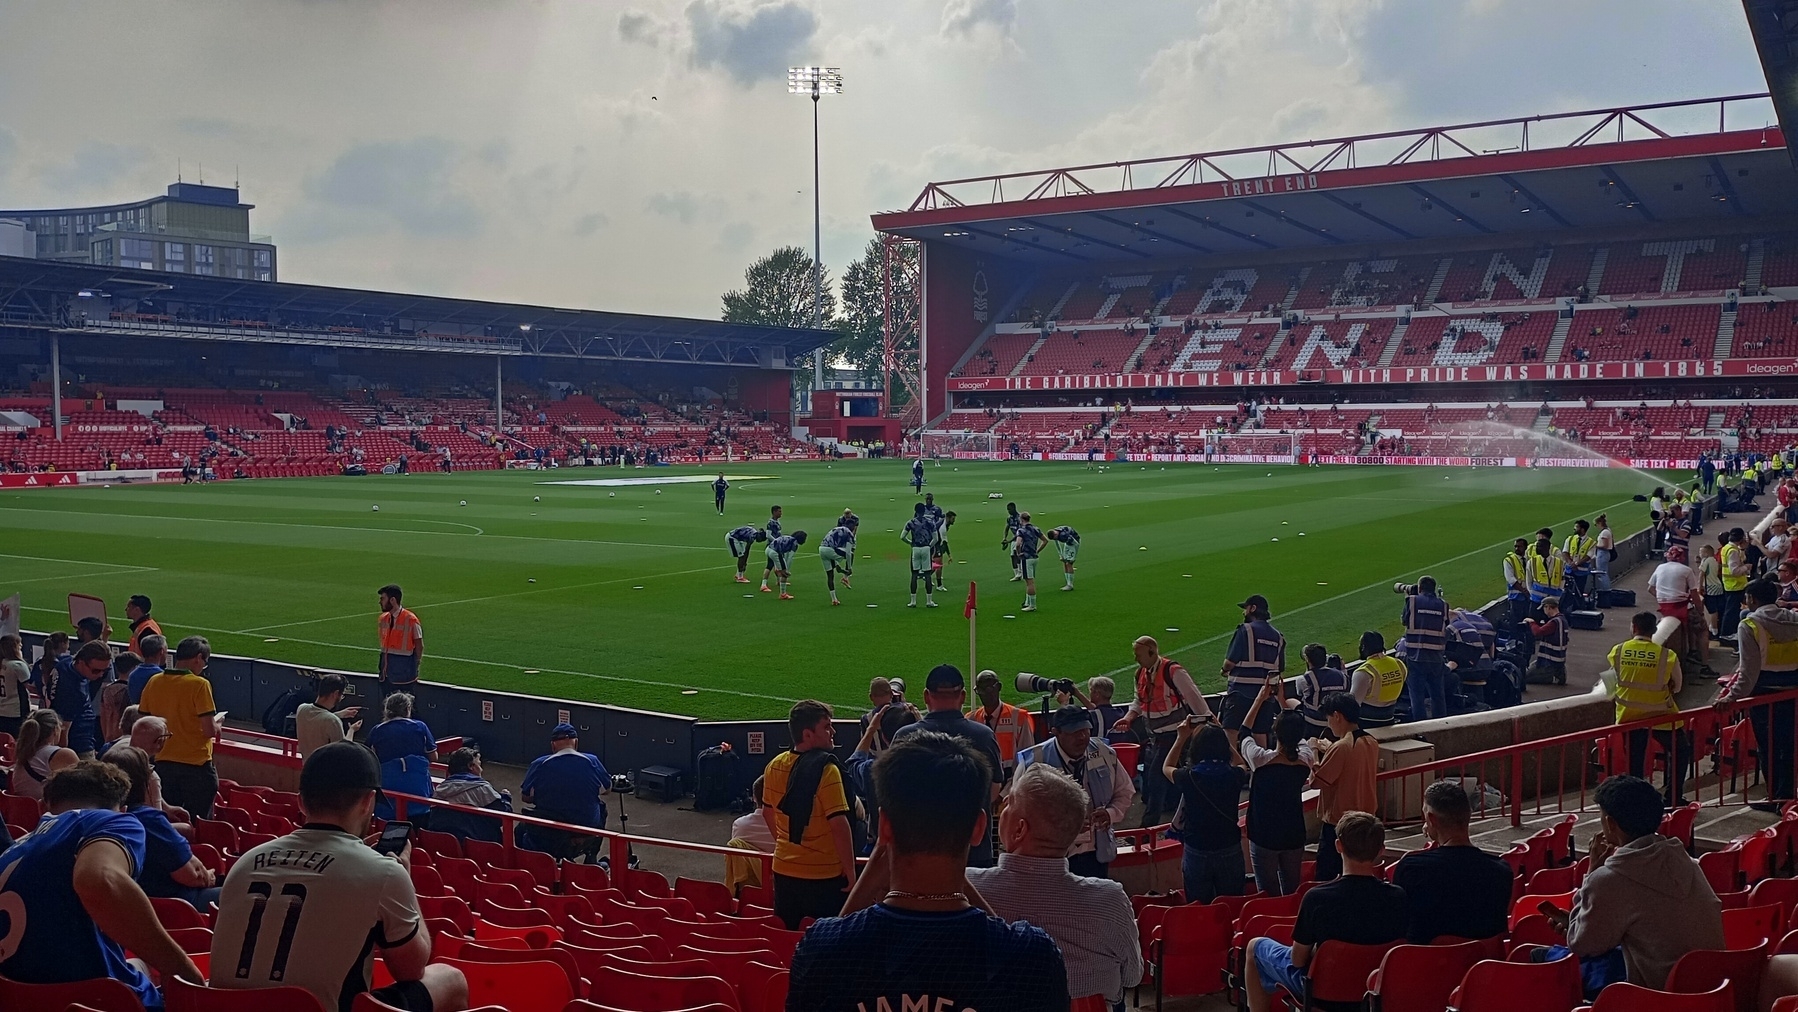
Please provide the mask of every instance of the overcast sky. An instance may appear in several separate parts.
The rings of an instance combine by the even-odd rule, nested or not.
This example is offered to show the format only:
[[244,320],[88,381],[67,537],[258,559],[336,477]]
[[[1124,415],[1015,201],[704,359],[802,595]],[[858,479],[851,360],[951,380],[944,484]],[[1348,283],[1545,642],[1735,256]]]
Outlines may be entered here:
[[810,109],[784,89],[789,64],[841,66],[848,92],[823,100],[824,257],[836,273],[871,237],[870,212],[905,207],[928,180],[1602,106],[1763,91],[1766,87],[1738,2],[1719,0],[640,0],[233,0],[229,3],[11,0],[0,7],[0,207],[48,207],[128,201],[159,193],[177,175],[227,185],[239,173],[255,231],[274,234],[284,280],[713,318],[750,259],[782,243],[811,244]]

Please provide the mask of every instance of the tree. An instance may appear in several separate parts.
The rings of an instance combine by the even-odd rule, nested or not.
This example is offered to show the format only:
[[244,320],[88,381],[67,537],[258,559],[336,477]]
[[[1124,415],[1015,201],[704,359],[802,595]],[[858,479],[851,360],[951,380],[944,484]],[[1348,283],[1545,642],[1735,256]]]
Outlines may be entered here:
[[[805,328],[813,327],[814,282],[812,257],[800,247],[785,245],[753,262],[745,272],[745,288],[724,292],[722,319],[726,322]],[[822,326],[827,329],[836,325],[836,304],[831,277],[827,268],[822,271]]]
[[[837,326],[844,337],[833,345],[833,350],[852,365],[864,380],[880,378],[885,345],[886,305],[885,247],[881,238],[877,236],[869,241],[861,257],[851,263],[843,275],[842,290],[843,314]],[[900,329],[895,338],[900,350],[913,348],[911,355],[900,354],[901,368],[908,361],[915,364],[916,324],[912,313],[901,311],[896,321]],[[915,293],[908,291],[917,272],[902,270],[896,263],[893,280],[895,305],[903,306],[915,303]],[[916,244],[907,243],[897,246],[898,256],[916,258]],[[903,403],[906,392],[900,387],[894,390],[894,401]]]

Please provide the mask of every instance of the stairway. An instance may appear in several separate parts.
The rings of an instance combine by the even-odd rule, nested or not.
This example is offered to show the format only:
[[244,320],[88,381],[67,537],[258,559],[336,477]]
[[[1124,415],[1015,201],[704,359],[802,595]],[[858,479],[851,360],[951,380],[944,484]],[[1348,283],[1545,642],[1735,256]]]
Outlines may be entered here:
[[1711,411],[1707,417],[1704,428],[1705,432],[1716,432],[1722,429],[1726,416],[1724,411],[1720,409],[1716,409]]
[[1598,295],[1608,260],[1609,246],[1600,246],[1596,251],[1590,266],[1585,285],[1590,297],[1594,297]]
[[1262,357],[1258,362],[1257,367],[1263,369],[1269,368],[1272,362],[1277,358],[1287,341],[1296,339],[1296,331],[1282,327],[1268,343]]
[[1552,421],[1552,414],[1539,414],[1536,417],[1531,426],[1532,431],[1545,434]]
[[1423,302],[1427,305],[1433,305],[1439,299],[1441,290],[1452,267],[1453,257],[1445,257],[1439,260],[1434,274],[1424,295]]
[[1007,374],[1008,377],[1014,377],[1019,375],[1027,364],[1031,362],[1032,358],[1044,345],[1049,338],[1046,336],[1039,336],[1022,357],[1018,361]]
[[1093,316],[1095,320],[1106,318],[1113,307],[1119,300],[1123,293],[1121,292],[1114,292],[1107,296]]
[[1744,274],[1744,288],[1743,295],[1758,292],[1762,283],[1765,252],[1765,239],[1758,238],[1751,241]]
[[1553,363],[1559,361],[1575,318],[1572,314],[1558,318],[1542,360],[1547,363]]
[[1721,314],[1713,348],[1713,360],[1722,360],[1730,357],[1733,347],[1738,310],[1726,307]]
[[[1305,284],[1312,272],[1313,267],[1308,266],[1301,268],[1297,278],[1283,300],[1280,307],[1282,313],[1289,312],[1302,291]],[[1253,313],[1253,307],[1249,307],[1249,311]]]
[[1065,305],[1079,288],[1080,281],[1073,281],[1047,313],[1047,319],[1057,319]]
[[[1403,346],[1403,340],[1409,326],[1410,320],[1406,319],[1395,327],[1389,339],[1378,360],[1378,366],[1383,368],[1390,367]],[[1435,284],[1441,283],[1439,277]]]
[[1155,328],[1150,328],[1145,331],[1144,337],[1133,352],[1124,362],[1121,372],[1126,373],[1134,372],[1140,369],[1141,358],[1159,335]]
[[1152,312],[1153,317],[1160,317],[1163,313],[1166,306],[1177,293],[1186,287],[1188,279],[1186,274],[1180,274],[1175,277],[1167,289],[1167,293],[1155,303]]

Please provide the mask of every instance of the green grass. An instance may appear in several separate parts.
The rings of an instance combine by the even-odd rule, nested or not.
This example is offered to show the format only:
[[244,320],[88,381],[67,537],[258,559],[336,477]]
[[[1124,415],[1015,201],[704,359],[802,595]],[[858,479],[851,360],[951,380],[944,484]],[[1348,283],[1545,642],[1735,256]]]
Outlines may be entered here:
[[[118,617],[129,593],[149,593],[171,638],[199,631],[221,652],[361,671],[373,670],[377,587],[398,581],[425,626],[427,679],[718,718],[783,716],[789,700],[811,696],[852,706],[876,673],[918,680],[934,663],[968,663],[968,626],[960,610],[970,579],[980,583],[979,665],[1079,678],[1130,668],[1132,638],[1152,633],[1210,687],[1244,595],[1267,594],[1297,669],[1297,647],[1314,639],[1348,655],[1361,629],[1396,631],[1399,603],[1389,584],[1433,572],[1454,604],[1477,605],[1499,594],[1499,557],[1514,536],[1608,509],[1620,536],[1645,524],[1645,506],[1627,501],[1648,479],[1619,471],[1253,466],[1120,466],[1098,473],[1078,464],[1004,463],[930,467],[929,490],[958,516],[949,589],[937,610],[907,610],[906,548],[897,538],[914,500],[900,462],[731,466],[730,474],[771,477],[736,481],[721,519],[704,484],[615,489],[541,484],[547,480],[671,477],[693,469],[470,473],[29,491],[0,495],[0,594],[23,591],[27,628],[65,628],[68,592],[101,595]],[[765,521],[770,502],[784,505],[788,526],[813,536],[795,561],[795,601],[781,602],[734,582],[723,532],[739,523]],[[1005,499],[1033,512],[1040,527],[1069,523],[1083,534],[1076,592],[1060,594],[1059,562],[1043,558],[1039,612],[1021,613],[1022,594],[1000,549]],[[863,517],[856,575],[840,609],[828,607],[816,541],[845,506]]]

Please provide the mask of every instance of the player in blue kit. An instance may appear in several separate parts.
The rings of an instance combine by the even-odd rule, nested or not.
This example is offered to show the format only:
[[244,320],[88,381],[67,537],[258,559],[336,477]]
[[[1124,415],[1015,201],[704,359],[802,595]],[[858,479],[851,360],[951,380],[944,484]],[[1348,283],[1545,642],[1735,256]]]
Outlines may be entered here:
[[[770,508],[770,518],[764,528],[765,540],[771,542],[782,535],[782,507],[777,505]],[[769,583],[770,577],[773,572],[773,559],[770,555],[769,566],[765,568],[760,587],[760,592],[772,592]]]
[[715,498],[715,505],[719,515],[724,516],[726,493],[730,486],[724,475],[721,472],[711,484]]
[[938,539],[932,550],[932,571],[937,589],[944,589],[944,570],[951,560],[951,552],[947,536],[948,528],[956,523],[956,514],[953,510],[943,514],[938,530]]
[[841,604],[836,592],[836,583],[840,571],[844,589],[850,589],[849,579],[852,573],[855,550],[855,528],[839,522],[822,538],[819,551],[821,561],[825,569],[830,600],[833,606]]
[[1026,511],[1019,514],[1019,524],[1014,548],[1026,587],[1026,595],[1022,611],[1036,611],[1036,572],[1038,556],[1045,539],[1044,535],[1031,521],[1031,514]]
[[920,493],[925,482],[923,474],[924,466],[922,456],[913,462],[911,484],[916,492]]
[[1070,526],[1062,525],[1047,531],[1044,537],[1057,544],[1058,552],[1064,571],[1064,584],[1063,591],[1073,591],[1075,564],[1080,537],[1077,531]]
[[145,831],[137,817],[118,811],[131,786],[122,769],[89,759],[55,773],[45,785],[44,799],[48,813],[35,830],[0,855],[0,975],[22,983],[68,983],[96,978],[114,978],[130,988],[147,1009],[160,1010],[164,1004],[155,983],[125,957],[127,949],[167,979],[174,974],[198,983],[206,979],[161,925],[148,898],[133,877],[145,860]]
[[933,608],[937,607],[932,597],[931,555],[934,546],[941,540],[941,529],[928,514],[925,502],[915,504],[914,515],[901,532],[901,540],[911,546],[911,579],[909,608],[917,607],[917,592],[920,579],[924,582],[926,607]]
[[737,568],[735,582],[745,584],[750,582],[746,575],[750,549],[753,544],[767,541],[767,533],[751,524],[746,524],[733,529],[727,533],[727,546],[736,562]]
[[[795,598],[789,591],[791,563],[798,547],[804,544],[807,538],[806,532],[800,530],[791,535],[771,537],[765,550],[769,568],[778,578],[779,600],[790,600]],[[765,582],[763,589],[767,589]]]
[[1007,515],[1001,547],[1010,556],[1013,572],[1011,583],[1023,579],[1021,562],[1016,549],[1016,538],[1021,524],[1018,507],[1015,502],[1007,502]]

